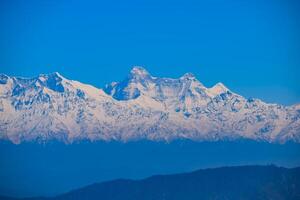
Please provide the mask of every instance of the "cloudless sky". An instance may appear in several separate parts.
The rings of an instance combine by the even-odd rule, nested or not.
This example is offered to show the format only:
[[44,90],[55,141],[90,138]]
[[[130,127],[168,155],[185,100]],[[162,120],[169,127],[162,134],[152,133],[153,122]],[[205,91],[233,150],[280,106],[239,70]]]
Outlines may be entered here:
[[257,97],[269,102],[275,102],[288,105],[300,102],[300,3],[296,0],[209,0],[205,1],[195,0],[112,0],[108,1],[94,0],[0,0],[0,72],[15,76],[35,76],[41,73],[60,72],[63,76],[100,87],[109,82],[122,80],[126,76],[133,65],[143,65],[153,76],[178,77],[187,72],[193,72],[203,84],[209,87],[218,82],[222,82],[232,90],[246,97]]

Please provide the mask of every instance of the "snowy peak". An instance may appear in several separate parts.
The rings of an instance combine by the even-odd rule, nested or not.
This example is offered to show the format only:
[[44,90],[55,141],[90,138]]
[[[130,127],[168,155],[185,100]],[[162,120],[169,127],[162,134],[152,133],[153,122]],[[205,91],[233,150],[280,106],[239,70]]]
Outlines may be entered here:
[[14,84],[14,86],[16,94],[13,95],[18,95],[20,91],[32,89],[38,90],[40,89],[47,88],[56,92],[60,92],[61,93],[65,91],[64,82],[68,80],[66,79],[57,72],[46,74],[41,74],[38,76],[34,78],[12,77]]
[[150,73],[143,68],[138,66],[134,66],[136,67],[133,67],[126,79],[120,82],[114,82],[110,84],[108,84],[104,87],[104,91],[109,95],[111,95],[114,99],[119,100],[126,100],[135,99],[139,97],[143,92],[148,90],[154,79],[150,74]]
[[53,72],[55,73],[45,74],[41,74],[38,78],[39,83],[43,86],[48,88],[54,91],[60,92],[64,92],[65,90],[63,83],[63,80],[67,80],[57,72]]
[[49,91],[61,93],[65,92],[67,87],[70,85],[71,81],[66,79],[61,75],[57,72],[46,74],[41,74],[38,76],[32,78],[16,77],[9,77],[8,75],[2,74],[0,76],[0,92],[2,95],[15,97],[16,98],[28,96],[28,98],[37,93],[40,95],[44,95],[41,93],[49,93]]
[[45,74],[41,74],[36,78],[38,79],[42,80],[40,81],[51,80],[49,79],[59,81],[66,80],[61,74],[57,72],[52,72],[54,73]]
[[230,91],[223,83],[220,82],[218,83],[212,87],[208,89],[208,93],[213,97],[227,92],[231,92]]
[[206,89],[196,78],[192,73],[187,73],[177,79],[168,78],[152,77],[148,71],[141,67],[134,67],[131,71],[129,76],[124,80],[120,82],[114,82],[105,86],[104,90],[107,94],[112,96],[115,100],[123,100],[136,99],[142,95],[158,100],[175,99],[184,99],[186,94],[187,95],[194,93],[203,95]]
[[186,73],[181,77],[179,78],[182,80],[191,80],[196,81],[197,80],[194,74],[190,73]]
[[0,139],[7,139],[16,143],[24,141],[56,139],[68,142],[79,140],[120,140],[124,141],[142,139],[157,140],[164,140],[185,139],[211,141],[242,138],[272,142],[300,141],[300,106],[296,105],[287,107],[275,104],[269,104],[257,99],[247,99],[230,91],[227,87],[220,83],[210,88],[205,87],[193,74],[188,73],[176,79],[168,78],[153,77],[144,69],[140,67],[134,67],[129,74],[123,81],[115,82],[105,86],[103,91],[95,87],[65,78],[58,73],[42,74],[33,78],[10,77],[4,74],[0,74]]
[[9,78],[8,76],[4,74],[0,74],[0,84],[6,84]]
[[151,76],[147,70],[142,67],[138,66],[136,66],[131,69],[129,77],[134,78],[145,78],[143,79],[147,78],[151,77]]

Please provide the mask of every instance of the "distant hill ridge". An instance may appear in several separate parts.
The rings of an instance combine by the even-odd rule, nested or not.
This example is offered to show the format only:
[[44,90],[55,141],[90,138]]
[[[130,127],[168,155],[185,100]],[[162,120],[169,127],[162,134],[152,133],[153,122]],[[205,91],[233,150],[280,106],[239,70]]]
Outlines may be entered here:
[[[270,165],[272,166],[249,166],[227,167],[200,170],[189,173],[153,176],[142,180],[130,180],[122,179],[95,184],[71,191],[67,193],[50,198],[34,198],[25,200],[40,200],[44,199],[55,200],[73,200],[77,199],[84,200],[130,200],[139,199],[148,200],[152,199],[159,200],[194,200],[198,199],[207,200],[213,199],[248,200],[283,200],[296,200],[300,199],[300,168],[293,168],[289,169]],[[8,197],[7,200],[13,200]]]

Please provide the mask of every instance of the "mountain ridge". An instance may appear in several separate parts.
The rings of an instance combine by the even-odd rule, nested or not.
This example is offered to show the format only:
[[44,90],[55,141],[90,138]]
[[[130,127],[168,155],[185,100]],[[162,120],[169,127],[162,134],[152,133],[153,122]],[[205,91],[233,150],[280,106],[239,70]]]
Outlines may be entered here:
[[226,139],[249,139],[272,142],[300,141],[300,105],[286,106],[266,103],[258,99],[247,99],[233,92],[221,83],[209,88],[205,87],[193,74],[187,73],[177,79],[154,77],[142,67],[134,67],[124,81],[108,84],[102,89],[65,78],[57,72],[45,74],[32,78],[10,77],[4,74],[0,74],[0,139],[5,139],[17,143],[34,140],[45,141],[52,139],[61,140],[67,143],[84,139],[93,140],[119,140],[124,141],[144,139],[167,141],[177,139],[187,139],[205,141],[214,141]]
[[[165,175],[156,175],[143,179],[136,180],[128,179],[119,179],[91,184],[87,186],[72,190],[63,194],[51,197],[24,198],[24,200],[60,200],[83,199],[87,199],[91,200],[96,199],[125,200],[134,199],[166,199],[179,200],[183,199],[187,200],[200,199],[259,199],[263,200],[270,199],[298,199],[300,195],[299,191],[300,183],[300,167],[292,168],[285,168],[272,165],[264,166],[252,165],[250,166],[237,166],[202,169],[191,172]],[[12,198],[2,198],[5,199],[14,199]]]

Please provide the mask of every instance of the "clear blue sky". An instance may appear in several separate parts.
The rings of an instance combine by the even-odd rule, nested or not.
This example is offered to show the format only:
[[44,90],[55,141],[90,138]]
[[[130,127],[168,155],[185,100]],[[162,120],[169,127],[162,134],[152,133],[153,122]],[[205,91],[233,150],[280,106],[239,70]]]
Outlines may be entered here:
[[232,90],[247,97],[257,97],[269,102],[276,102],[289,105],[300,101],[300,3],[296,0],[218,0],[196,1],[186,0],[182,1],[170,0],[119,0],[104,1],[84,0],[80,1],[72,0],[25,0],[0,0],[0,72],[10,75],[25,76],[34,76],[40,73],[46,73],[57,71],[68,78],[74,79],[100,87],[109,82],[123,79],[134,64],[143,66],[156,76],[178,77],[187,72],[193,72],[204,85],[209,86],[221,81]]

